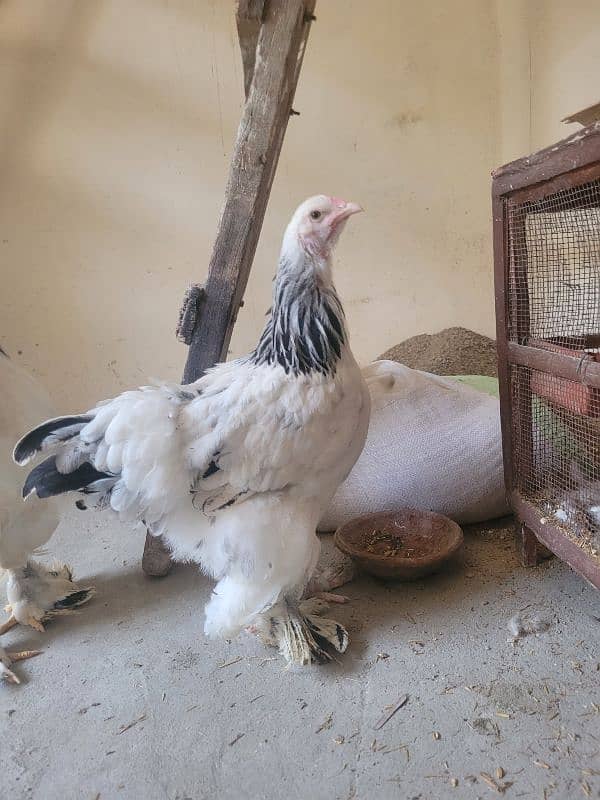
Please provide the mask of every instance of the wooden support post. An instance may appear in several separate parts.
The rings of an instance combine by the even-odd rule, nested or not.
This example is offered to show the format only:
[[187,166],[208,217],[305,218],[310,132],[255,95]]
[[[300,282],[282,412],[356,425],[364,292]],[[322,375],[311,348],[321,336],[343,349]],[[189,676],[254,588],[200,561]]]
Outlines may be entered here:
[[265,10],[265,0],[238,0],[238,6],[236,16],[236,20],[244,74],[244,89],[246,100],[249,96],[255,65],[257,48],[263,14]]
[[540,542],[535,534],[525,523],[517,522],[519,549],[519,554],[522,565],[527,567],[536,566],[542,561],[553,557],[553,553],[545,545]]
[[[183,383],[189,383],[198,379],[208,368],[225,359],[238,311],[243,299],[291,109],[316,0],[239,0],[237,19],[245,78],[246,102],[232,158],[224,205],[210,262],[201,306],[193,333],[184,372]],[[148,575],[164,575],[170,570],[170,557],[160,538],[147,535],[142,567]]]
[[209,267],[202,312],[195,329],[187,360],[184,381],[189,382],[196,379],[208,368],[225,357],[233,328],[247,283],[263,220],[291,108],[315,0],[266,0],[257,46],[258,57],[233,154],[225,202]]
[[539,543],[535,535],[532,530],[522,523],[517,523],[518,530],[519,552],[520,559],[523,566],[535,566],[539,563],[540,559],[538,548]]

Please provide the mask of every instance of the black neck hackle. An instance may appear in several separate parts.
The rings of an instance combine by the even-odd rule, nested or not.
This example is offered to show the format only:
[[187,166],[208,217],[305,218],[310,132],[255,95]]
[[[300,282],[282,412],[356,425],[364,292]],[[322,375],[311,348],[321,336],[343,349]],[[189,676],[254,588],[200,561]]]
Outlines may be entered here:
[[282,258],[275,284],[273,307],[263,333],[251,358],[257,364],[279,364],[289,374],[298,374],[320,373],[324,375],[334,375],[347,338],[344,312],[334,286],[330,281],[324,281],[305,255],[301,263],[297,264]]

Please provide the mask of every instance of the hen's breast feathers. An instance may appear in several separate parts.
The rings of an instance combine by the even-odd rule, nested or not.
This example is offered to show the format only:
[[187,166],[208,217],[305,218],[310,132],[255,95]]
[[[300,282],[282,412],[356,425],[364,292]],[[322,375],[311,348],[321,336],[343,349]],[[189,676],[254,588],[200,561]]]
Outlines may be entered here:
[[66,489],[73,489],[66,476],[87,462],[95,468],[84,491],[95,491],[124,518],[138,518],[160,530],[168,521],[169,514],[188,502],[209,517],[258,493],[282,491],[291,487],[310,496],[330,493],[351,467],[357,455],[354,445],[369,409],[364,407],[365,393],[360,391],[361,375],[349,351],[332,377],[319,373],[288,375],[281,367],[242,360],[219,365],[194,384],[181,387],[159,386],[128,392],[93,409],[91,422],[83,417],[80,431],[63,442],[52,433],[41,442],[40,450],[57,453],[49,468],[65,476]]

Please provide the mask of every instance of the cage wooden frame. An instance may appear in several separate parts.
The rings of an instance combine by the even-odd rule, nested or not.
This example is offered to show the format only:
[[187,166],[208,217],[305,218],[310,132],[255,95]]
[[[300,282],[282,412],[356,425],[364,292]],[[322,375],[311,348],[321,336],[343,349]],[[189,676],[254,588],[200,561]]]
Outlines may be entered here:
[[[595,123],[550,147],[501,167],[492,174],[492,202],[498,367],[505,481],[509,502],[518,520],[521,543],[521,556],[524,564],[532,565],[538,562],[546,548],[568,564],[596,587],[600,589],[600,560],[587,553],[570,538],[560,526],[542,514],[541,510],[519,490],[515,467],[513,425],[523,430],[532,430],[531,393],[529,406],[513,403],[511,388],[511,370],[518,365],[593,388],[600,388],[600,362],[586,362],[586,370],[581,370],[581,360],[563,352],[554,352],[537,346],[528,336],[529,302],[526,290],[519,301],[526,306],[520,318],[524,327],[516,332],[516,342],[510,337],[509,294],[511,261],[507,199],[519,202],[539,200],[562,190],[573,189],[600,178],[600,123]],[[527,263],[518,264],[513,260],[513,270],[524,270],[520,278],[527,284]]]

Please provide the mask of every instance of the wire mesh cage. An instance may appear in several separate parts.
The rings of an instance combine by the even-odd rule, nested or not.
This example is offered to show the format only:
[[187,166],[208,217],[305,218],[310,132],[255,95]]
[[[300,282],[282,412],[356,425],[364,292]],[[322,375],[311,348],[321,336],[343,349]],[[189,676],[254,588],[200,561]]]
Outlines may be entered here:
[[541,542],[600,588],[600,124],[596,124],[552,147],[496,170],[493,177],[494,235],[497,329],[505,475],[511,505],[520,520],[525,563],[536,563]]

